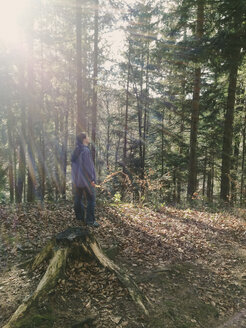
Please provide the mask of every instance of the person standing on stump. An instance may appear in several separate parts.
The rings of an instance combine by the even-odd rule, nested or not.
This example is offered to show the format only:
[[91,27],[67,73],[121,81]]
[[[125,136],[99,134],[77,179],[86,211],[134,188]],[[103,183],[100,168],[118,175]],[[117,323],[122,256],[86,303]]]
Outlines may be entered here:
[[[78,134],[76,138],[76,147],[73,152],[71,159],[72,173],[72,178],[74,198],[74,209],[76,218],[79,222],[84,223],[92,227],[97,227],[100,225],[95,220],[95,190],[96,178],[95,169],[90,150],[88,146],[89,144],[89,139],[86,134],[83,132]],[[86,219],[85,214],[83,202],[83,197],[86,196],[87,204]]]

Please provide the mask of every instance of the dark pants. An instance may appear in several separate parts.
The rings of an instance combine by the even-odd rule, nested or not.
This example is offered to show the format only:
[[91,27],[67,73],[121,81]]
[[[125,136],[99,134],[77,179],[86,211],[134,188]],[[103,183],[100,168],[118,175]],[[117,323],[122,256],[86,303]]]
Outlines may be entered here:
[[[94,188],[91,188],[89,192],[87,188],[74,188],[74,207],[76,218],[76,219],[81,220],[82,220],[87,223],[93,223],[95,220],[94,212],[95,208],[95,193]],[[85,213],[83,201],[83,198],[86,198],[87,202],[86,221],[85,218]]]

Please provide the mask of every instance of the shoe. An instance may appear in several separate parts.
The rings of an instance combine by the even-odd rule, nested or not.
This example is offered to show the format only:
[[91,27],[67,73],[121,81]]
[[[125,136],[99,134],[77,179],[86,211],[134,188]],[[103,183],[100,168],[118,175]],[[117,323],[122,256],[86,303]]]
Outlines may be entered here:
[[90,222],[86,224],[90,227],[99,227],[100,225],[98,222],[94,221],[95,222]]

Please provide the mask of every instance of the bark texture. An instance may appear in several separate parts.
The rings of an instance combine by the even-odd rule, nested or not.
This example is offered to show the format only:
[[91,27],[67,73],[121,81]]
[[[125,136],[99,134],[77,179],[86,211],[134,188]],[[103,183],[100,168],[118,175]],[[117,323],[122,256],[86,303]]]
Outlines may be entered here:
[[232,62],[229,77],[229,83],[228,92],[227,105],[225,117],[223,138],[222,159],[221,180],[221,184],[220,197],[224,202],[229,202],[230,198],[230,173],[231,167],[232,145],[233,132],[234,118],[234,111],[236,90],[238,69],[239,64],[240,52],[240,47],[235,52],[235,61]]
[[[200,96],[201,74],[201,68],[199,65],[195,70],[194,84],[193,93],[192,112],[191,116],[190,149],[189,163],[188,182],[188,191],[187,189],[188,198],[192,197],[197,188],[197,140],[199,117],[199,106]],[[203,35],[204,15],[204,0],[198,0],[197,13],[197,27],[196,36],[199,43]]]

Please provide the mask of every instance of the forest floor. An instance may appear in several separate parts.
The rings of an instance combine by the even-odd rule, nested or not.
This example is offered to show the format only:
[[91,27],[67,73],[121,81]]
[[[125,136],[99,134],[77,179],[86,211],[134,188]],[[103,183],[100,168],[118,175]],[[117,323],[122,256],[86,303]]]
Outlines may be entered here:
[[[144,317],[131,299],[127,290],[118,280],[116,276],[93,261],[87,262],[72,262],[68,264],[64,278],[60,279],[55,290],[51,290],[44,301],[39,306],[40,316],[31,324],[25,324],[24,328],[38,327],[71,328],[87,327],[108,328],[121,327],[136,328],[140,327],[157,328],[246,328],[246,212],[238,210],[236,215],[225,212],[212,212],[187,209],[182,210],[171,207],[164,207],[159,211],[154,211],[146,207],[139,207],[129,204],[117,204],[97,207],[97,214],[101,227],[94,230],[96,237],[108,255],[112,259],[129,273],[152,304],[150,310],[151,314],[149,318]],[[76,224],[71,203],[47,205],[43,209],[28,205],[19,208],[7,206],[0,206],[0,327],[3,327],[22,301],[33,292],[44,272],[45,267],[31,274],[21,267],[20,263],[36,255],[52,236]],[[82,324],[84,317],[88,319],[86,324]]]

